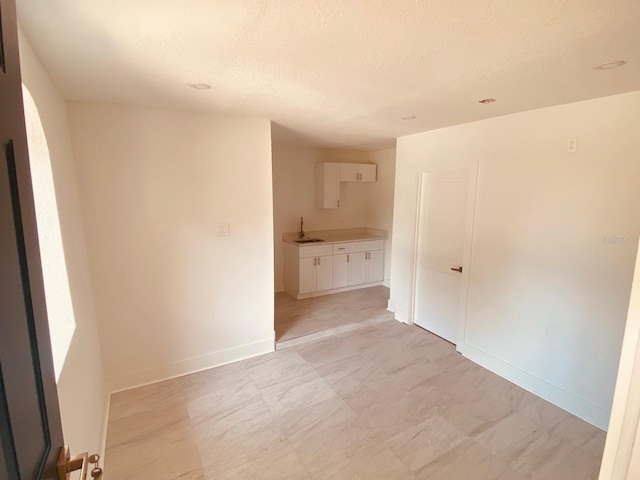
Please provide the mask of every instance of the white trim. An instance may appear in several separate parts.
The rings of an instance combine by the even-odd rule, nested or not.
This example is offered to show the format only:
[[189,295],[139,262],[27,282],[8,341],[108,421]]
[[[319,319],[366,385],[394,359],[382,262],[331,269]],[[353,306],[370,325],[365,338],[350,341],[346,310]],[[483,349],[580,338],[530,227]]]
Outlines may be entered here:
[[624,480],[631,477],[630,468],[638,469],[640,451],[637,447],[640,415],[640,254],[636,259],[635,273],[631,293],[626,326],[622,345],[621,354],[607,437],[602,462],[599,480]]
[[394,313],[394,319],[398,321],[403,323],[408,324],[408,317],[405,311],[397,305],[399,304],[389,298],[387,307],[387,311]]
[[103,424],[101,434],[101,440],[99,446],[99,452],[98,452],[101,457],[101,465],[104,465],[104,461],[106,453],[107,438],[109,417],[111,400],[111,393],[107,393],[106,398],[104,403],[103,418]]
[[416,205],[414,222],[415,223],[411,265],[410,294],[409,311],[405,323],[412,325],[414,324],[415,314],[416,288],[418,261],[418,257],[422,210],[422,205],[423,185],[428,174],[427,172],[419,172],[418,175],[416,199]]
[[542,398],[557,406],[602,429],[606,430],[610,415],[609,411],[540,378],[470,344],[462,341],[458,346],[458,350],[463,356]]
[[115,393],[175,378],[257,356],[275,351],[275,336],[262,340],[232,348],[218,351],[191,358],[171,364],[128,372],[111,382],[114,388],[111,393]]
[[394,313],[394,319],[400,322],[407,324],[409,324],[409,318],[407,312],[398,307]]
[[297,296],[297,300],[304,299],[312,298],[322,296],[349,291],[383,285],[382,281],[374,282],[333,289],[321,291],[299,294]]
[[390,299],[388,301],[387,310],[393,313],[395,313],[397,309],[397,303],[394,301]]

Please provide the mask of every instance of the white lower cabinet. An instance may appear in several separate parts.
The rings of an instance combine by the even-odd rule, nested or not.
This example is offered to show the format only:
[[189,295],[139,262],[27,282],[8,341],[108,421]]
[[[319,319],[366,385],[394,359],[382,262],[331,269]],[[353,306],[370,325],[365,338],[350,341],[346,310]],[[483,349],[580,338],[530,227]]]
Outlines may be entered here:
[[336,293],[331,290],[341,291],[356,288],[360,285],[367,286],[382,282],[384,275],[384,267],[383,240],[370,240],[355,242],[306,246],[298,246],[285,243],[284,251],[285,255],[285,290],[296,298],[303,298],[325,293]]
[[384,277],[384,255],[383,250],[374,251],[368,252],[368,258],[366,259],[365,280],[367,282],[376,282],[383,281]]
[[360,252],[349,255],[349,286],[383,281],[384,276],[384,262],[382,250],[367,252]]
[[351,286],[366,283],[365,278],[365,271],[366,265],[365,256],[365,252],[357,252],[349,254],[349,285]]
[[299,293],[309,293],[331,289],[333,284],[332,271],[333,273],[332,256],[324,256],[301,258],[299,264]]
[[333,288],[343,288],[349,285],[349,254],[338,254],[333,256]]

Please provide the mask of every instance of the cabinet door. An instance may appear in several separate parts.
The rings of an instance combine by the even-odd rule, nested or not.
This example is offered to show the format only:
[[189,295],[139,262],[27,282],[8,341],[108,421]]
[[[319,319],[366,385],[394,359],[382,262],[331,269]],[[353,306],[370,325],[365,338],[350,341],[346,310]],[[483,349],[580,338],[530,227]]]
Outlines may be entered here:
[[299,293],[310,293],[316,291],[316,274],[315,257],[311,257],[307,258],[300,258],[299,263]]
[[320,291],[327,290],[331,289],[333,284],[333,256],[323,256],[321,257],[317,257],[316,272],[316,291]]
[[373,164],[359,164],[359,171],[360,175],[359,180],[361,182],[376,182],[376,177],[377,165]]
[[347,163],[340,163],[340,181],[345,182],[357,182],[358,180],[359,168],[359,164]]
[[375,251],[369,252],[367,263],[367,275],[366,282],[378,282],[384,280],[384,254],[382,250]]
[[348,278],[349,256],[346,254],[333,255],[333,288],[340,288],[348,286]]
[[356,285],[366,283],[365,276],[365,266],[366,262],[365,258],[366,254],[365,252],[360,252],[358,253],[350,254],[349,259],[349,285]]
[[340,199],[340,164],[336,163],[321,163],[316,165],[316,203],[318,208],[327,209],[338,208]]

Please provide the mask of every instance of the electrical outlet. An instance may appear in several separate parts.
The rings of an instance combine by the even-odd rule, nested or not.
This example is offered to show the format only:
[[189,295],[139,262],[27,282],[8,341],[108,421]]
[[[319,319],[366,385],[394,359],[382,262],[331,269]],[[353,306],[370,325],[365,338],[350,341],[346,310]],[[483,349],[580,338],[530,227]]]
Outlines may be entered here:
[[578,138],[576,137],[577,138],[572,138],[568,139],[567,146],[567,152],[570,153],[574,153],[577,151],[578,143]]

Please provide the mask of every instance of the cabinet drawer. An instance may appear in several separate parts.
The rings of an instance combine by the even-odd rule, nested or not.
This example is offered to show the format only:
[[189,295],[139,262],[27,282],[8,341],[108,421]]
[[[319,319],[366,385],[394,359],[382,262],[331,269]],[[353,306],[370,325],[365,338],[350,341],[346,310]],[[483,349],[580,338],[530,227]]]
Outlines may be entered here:
[[299,258],[317,257],[319,256],[332,255],[332,244],[326,245],[319,245],[305,246],[299,247]]
[[368,252],[378,250],[383,250],[384,240],[371,240],[369,241],[354,242],[349,244],[349,253]]
[[338,244],[334,244],[333,247],[333,254],[336,255],[341,254],[345,254],[349,253],[349,245],[351,244],[345,243],[340,243]]

